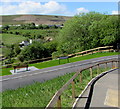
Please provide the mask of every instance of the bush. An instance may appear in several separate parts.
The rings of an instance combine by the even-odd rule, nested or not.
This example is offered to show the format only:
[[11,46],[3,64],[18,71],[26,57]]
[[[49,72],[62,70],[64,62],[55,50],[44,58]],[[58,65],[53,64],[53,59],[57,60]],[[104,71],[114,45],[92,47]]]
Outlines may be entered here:
[[12,58],[5,60],[4,63],[6,64],[10,64],[14,63],[15,59],[10,59]]
[[34,42],[30,45],[25,47],[24,48],[21,52],[18,58],[19,60],[24,61],[32,60],[44,58],[49,56],[49,54],[47,50],[43,45],[41,42]]
[[24,62],[24,56],[22,55],[18,55],[18,57],[17,57],[20,62]]

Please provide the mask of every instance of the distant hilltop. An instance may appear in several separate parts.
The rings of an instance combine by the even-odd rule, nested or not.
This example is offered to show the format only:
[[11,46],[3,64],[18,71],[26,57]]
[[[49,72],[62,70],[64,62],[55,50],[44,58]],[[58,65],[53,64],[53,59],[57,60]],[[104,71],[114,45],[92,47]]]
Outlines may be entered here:
[[73,17],[63,16],[49,15],[2,15],[4,16],[0,16],[0,19],[2,19],[2,22],[0,22],[0,25],[15,25],[29,23],[35,23],[37,25],[42,24],[51,25],[58,24],[62,24],[67,20]]

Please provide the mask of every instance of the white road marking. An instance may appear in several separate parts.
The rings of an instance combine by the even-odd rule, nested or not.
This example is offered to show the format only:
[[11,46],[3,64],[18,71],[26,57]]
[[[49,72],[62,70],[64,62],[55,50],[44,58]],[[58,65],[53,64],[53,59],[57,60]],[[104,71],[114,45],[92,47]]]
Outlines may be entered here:
[[[0,82],[5,81],[12,79],[22,78],[27,76],[31,76],[42,73],[46,73],[59,70],[69,68],[75,67],[88,64],[98,62],[105,60],[113,59],[114,58],[105,58],[107,59],[102,59],[98,61],[94,61],[81,64],[73,65],[69,66],[56,69],[52,70],[45,71],[41,72],[34,73],[32,74],[28,74],[15,77],[9,78],[11,77],[4,79],[0,80]],[[115,60],[116,57],[114,57]],[[69,62],[69,64],[70,64],[70,63]],[[26,73],[27,73],[27,72],[26,71]]]

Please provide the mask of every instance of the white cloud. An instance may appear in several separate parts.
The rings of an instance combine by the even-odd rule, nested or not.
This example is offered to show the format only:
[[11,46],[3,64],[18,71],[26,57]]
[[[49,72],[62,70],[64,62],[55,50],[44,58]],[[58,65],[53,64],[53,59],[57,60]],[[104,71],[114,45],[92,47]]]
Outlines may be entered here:
[[78,8],[76,9],[77,13],[77,14],[82,13],[88,13],[90,11],[88,10],[83,7],[80,8]]
[[120,14],[120,11],[112,11],[112,15],[116,15]]
[[20,2],[20,3],[15,5],[11,4],[4,3],[2,7],[1,5],[0,8],[5,9],[1,11],[0,10],[0,14],[4,15],[19,14],[63,14],[61,15],[68,14],[69,16],[70,12],[67,10],[66,6],[55,1],[50,1],[44,4],[42,4],[39,2],[29,1],[25,1],[27,2]]
[[[20,2],[16,4],[12,4],[8,2],[5,3],[5,1],[1,7],[0,5],[0,9],[1,8],[4,10],[0,10],[0,15],[7,15],[22,14],[36,14],[51,15],[49,14],[56,15],[63,15],[72,16],[76,14],[83,13],[83,12],[86,13],[90,11],[88,10],[83,7],[78,8],[72,12],[69,11],[66,6],[61,3],[59,3],[55,1],[50,1],[46,3],[43,4],[43,3],[32,1],[27,1],[25,2]],[[5,0],[8,1],[10,0]]]

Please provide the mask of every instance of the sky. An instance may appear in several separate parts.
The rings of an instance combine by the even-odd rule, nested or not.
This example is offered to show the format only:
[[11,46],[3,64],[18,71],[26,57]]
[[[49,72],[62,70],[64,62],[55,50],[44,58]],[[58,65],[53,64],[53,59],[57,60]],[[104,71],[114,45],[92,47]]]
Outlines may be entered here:
[[[87,13],[92,11],[99,12],[99,13],[112,15],[113,14],[118,14],[118,8],[119,4],[117,0],[84,0],[84,2],[79,0],[76,0],[72,1],[72,0],[68,2],[68,0],[44,0],[44,3],[43,0],[1,0],[0,5],[0,15],[12,15],[27,14],[31,14],[48,15],[58,15],[69,16],[73,16],[80,13]],[[96,1],[98,2],[95,2]]]

